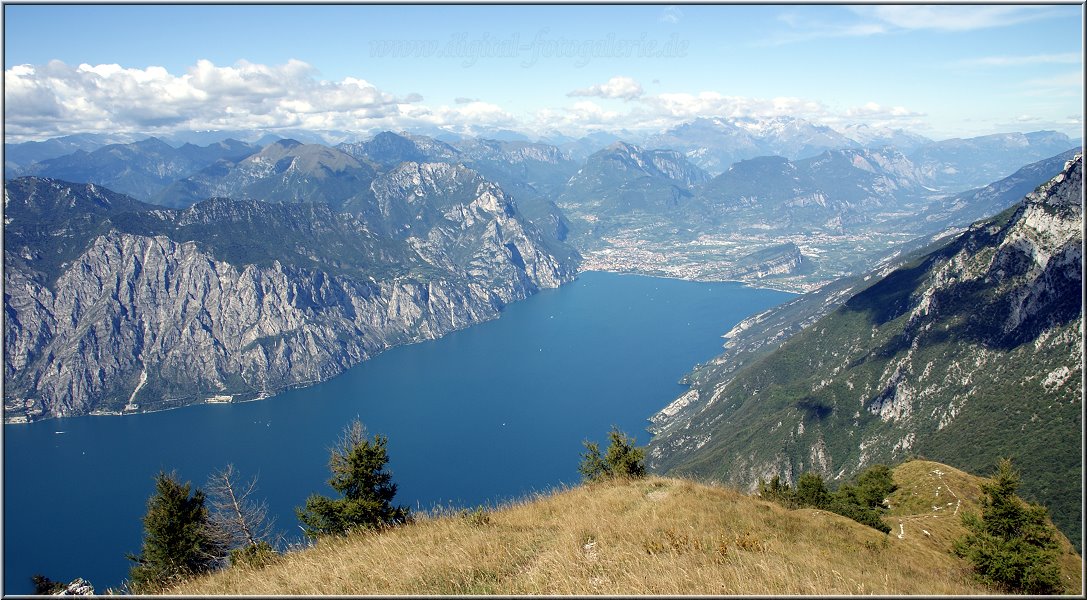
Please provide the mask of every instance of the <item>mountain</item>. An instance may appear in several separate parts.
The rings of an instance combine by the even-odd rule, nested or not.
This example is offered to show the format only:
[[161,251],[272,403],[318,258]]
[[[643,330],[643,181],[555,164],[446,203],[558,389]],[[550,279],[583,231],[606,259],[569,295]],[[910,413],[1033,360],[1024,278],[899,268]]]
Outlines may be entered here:
[[239,200],[255,200],[286,203],[317,202],[328,204],[335,210],[350,210],[371,202],[370,184],[374,179],[375,169],[339,150],[316,144],[303,144],[295,140],[279,140],[239,161],[221,160],[186,178],[172,184],[154,199],[155,203],[171,207],[184,207],[210,197],[226,197]]
[[924,136],[901,129],[881,127],[873,127],[866,124],[853,124],[842,127],[840,131],[844,136],[867,148],[877,149],[890,146],[904,153],[910,153],[925,145],[933,143],[931,139]]
[[689,162],[678,152],[670,150],[649,150],[623,142],[616,142],[606,148],[590,156],[581,168],[570,178],[558,200],[560,207],[577,212],[589,212],[599,219],[607,216],[624,215],[636,210],[655,212],[673,210],[691,197],[690,187],[708,180],[708,174]]
[[817,228],[838,231],[877,220],[878,213],[891,210],[906,210],[922,198],[925,190],[919,175],[905,156],[890,148],[879,150],[833,150],[809,159],[792,161],[779,157],[764,157],[737,162],[698,190],[699,202],[691,209],[732,228],[742,228],[761,222],[776,231],[809,231]]
[[78,134],[54,138],[42,141],[30,141],[18,143],[4,143],[4,157],[6,174],[7,178],[19,176],[25,168],[37,162],[60,157],[80,150],[90,152],[108,144],[125,143],[133,141],[128,135],[118,134]]
[[654,467],[667,473],[697,475],[744,487],[775,474],[790,482],[807,469],[841,480],[874,463],[894,463],[908,456],[924,456],[974,471],[990,470],[999,457],[1012,457],[1024,472],[1024,495],[1049,507],[1055,523],[1073,540],[1080,540],[1082,451],[1080,442],[1082,378],[1082,157],[1078,154],[1058,175],[1010,209],[924,251],[905,257],[900,268],[869,274],[855,287],[836,290],[845,302],[796,333],[764,323],[775,318],[772,313],[757,316],[740,325],[775,332],[777,348],[719,357],[690,374],[691,389],[655,416],[650,455]]
[[687,158],[709,172],[715,174],[722,172],[733,163],[744,159],[757,157],[765,154],[760,142],[753,133],[729,121],[722,119],[699,118],[690,122],[679,125],[649,138],[646,143],[652,147],[673,149],[683,152]]
[[[232,568],[179,584],[167,593],[188,596],[234,595],[391,594],[424,595],[477,594],[516,595],[678,595],[697,594],[782,596],[793,595],[982,595],[996,592],[969,577],[967,564],[950,553],[952,541],[966,532],[959,519],[961,511],[979,512],[981,478],[937,462],[914,461],[894,467],[892,477],[899,488],[886,499],[891,507],[884,519],[894,530],[890,536],[825,510],[791,509],[732,490],[682,479],[657,477],[577,486],[486,511],[426,515],[405,526],[329,539],[302,550],[288,552],[270,565],[259,569]],[[1060,538],[1060,567],[1068,594],[1082,591],[1082,559]]]
[[227,140],[204,147],[188,144],[177,149],[157,138],[149,138],[135,143],[106,145],[91,152],[79,150],[71,154],[38,162],[25,169],[24,174],[75,182],[94,183],[143,200],[149,200],[175,181],[191,174],[221,159],[236,160],[256,152],[256,147],[234,140]]
[[803,119],[785,116],[764,119],[752,118],[739,118],[732,120],[735,124],[756,136],[765,152],[769,154],[784,156],[795,159],[802,159],[818,155],[828,150],[848,149],[858,147],[853,141],[827,126],[817,125]]
[[[369,210],[355,214],[336,211],[325,202],[281,203],[213,198],[180,210],[154,207],[94,186],[39,178],[16,178],[5,188],[5,412],[7,420],[155,410],[202,402],[217,395],[248,399],[323,380],[393,345],[432,338],[497,316],[506,304],[573,279],[577,262],[550,254],[541,233],[520,217],[512,200],[496,185],[465,168],[450,165],[407,163],[373,181]],[[279,149],[292,165],[307,158],[289,144]]]
[[649,147],[674,149],[682,152],[695,164],[713,174],[722,173],[732,164],[738,161],[763,156],[779,156],[791,159],[807,158],[834,149],[855,148],[859,144],[826,126],[819,126],[802,119],[787,117],[778,117],[767,119],[743,118],[699,118],[649,137],[646,142]]
[[[520,141],[506,141],[486,139],[466,139],[455,143],[459,161],[499,185],[516,199],[520,213],[543,232],[551,242],[565,242],[570,229],[570,222],[555,201],[572,175],[576,173],[580,165],[557,147],[549,144]],[[551,243],[555,252],[572,249],[564,244]]]
[[339,144],[336,148],[360,160],[369,161],[382,170],[393,168],[403,162],[456,162],[459,153],[455,148],[444,142],[422,136],[414,136],[407,134],[398,134],[386,131],[378,134],[366,142]]
[[552,134],[543,136],[538,142],[554,145],[574,160],[583,161],[591,155],[614,143],[623,140],[622,136],[610,132],[596,131],[575,139],[559,134]]
[[963,139],[956,138],[930,143],[909,154],[910,158],[929,179],[934,187],[954,192],[981,186],[1012,174],[1023,165],[1043,159],[1072,149],[1079,145],[1063,134],[1051,131],[1039,131],[1028,133],[1003,133]]
[[1061,171],[1063,167],[1080,149],[1076,148],[1025,166],[1009,176],[984,187],[952,195],[937,198],[928,203],[920,213],[901,217],[896,225],[907,229],[915,227],[917,223],[923,222],[926,228],[963,226],[988,216],[1001,212],[1035,189],[1039,183],[1046,180]]

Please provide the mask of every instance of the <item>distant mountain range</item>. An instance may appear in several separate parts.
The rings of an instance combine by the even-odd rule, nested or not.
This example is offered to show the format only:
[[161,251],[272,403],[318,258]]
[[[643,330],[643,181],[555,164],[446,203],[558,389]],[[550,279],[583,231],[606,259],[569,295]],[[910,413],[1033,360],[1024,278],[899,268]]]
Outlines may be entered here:
[[[719,149],[738,139],[762,152],[816,153],[806,158],[763,156],[739,160],[712,177],[688,150],[642,147],[602,132],[576,141],[554,135],[555,145],[507,136],[502,140],[452,136],[445,141],[415,134],[386,132],[333,146],[263,135],[262,144],[227,139],[201,146],[186,142],[176,147],[157,138],[115,144],[108,136],[74,136],[36,145],[8,145],[14,157],[32,162],[9,170],[5,190],[5,307],[8,313],[7,401],[36,398],[28,414],[63,415],[122,410],[155,389],[166,404],[191,402],[215,391],[252,395],[326,377],[388,345],[434,335],[494,316],[503,304],[572,278],[580,263],[592,268],[716,280],[758,281],[789,289],[810,289],[871,267],[902,243],[996,212],[1061,168],[1062,158],[1052,156],[984,189],[952,194],[934,188],[944,145],[949,173],[1003,172],[1013,159],[1070,141],[1054,133],[1018,134],[918,146],[928,162],[920,164],[893,147],[865,148],[826,128],[784,118],[767,121],[699,120],[668,134],[694,143],[716,131]],[[229,313],[193,313],[224,280],[247,299]],[[217,349],[205,364],[180,366],[175,379],[163,367],[203,343]],[[1000,148],[999,157],[978,161],[960,145]],[[310,361],[291,353],[319,340],[322,350]],[[113,363],[106,348],[125,348],[135,358]],[[604,141],[606,145],[580,159],[580,151]],[[215,330],[227,318],[237,329]]]
[[259,148],[249,144],[229,139],[201,147],[189,144],[176,148],[157,138],[148,138],[137,142],[105,145],[89,152],[80,148],[70,154],[43,160],[17,170],[14,174],[42,176],[76,182],[95,183],[138,198],[149,198],[159,193],[174,182],[220,160],[239,160],[256,152]]
[[656,415],[650,457],[656,469],[677,474],[692,474],[747,488],[775,474],[791,482],[807,469],[844,480],[870,464],[899,462],[910,456],[924,456],[963,468],[987,470],[1001,457],[1012,457],[1024,473],[1024,493],[1049,507],[1057,524],[1074,540],[1079,540],[1081,523],[1082,425],[1082,156],[1077,154],[1054,178],[1009,209],[927,249],[897,257],[869,275],[846,280],[747,320],[730,333],[730,350],[687,376],[692,389]]

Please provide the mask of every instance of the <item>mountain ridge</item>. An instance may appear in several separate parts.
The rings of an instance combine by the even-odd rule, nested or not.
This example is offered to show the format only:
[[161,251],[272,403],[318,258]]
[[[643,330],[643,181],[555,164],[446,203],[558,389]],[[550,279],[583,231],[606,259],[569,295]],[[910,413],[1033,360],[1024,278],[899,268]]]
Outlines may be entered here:
[[[684,479],[656,477],[582,485],[495,508],[422,516],[414,523],[378,533],[359,533],[319,541],[312,548],[288,553],[263,569],[235,567],[170,588],[170,594],[561,594],[741,594],[745,595],[842,594],[986,594],[994,591],[971,579],[965,562],[951,555],[951,541],[966,532],[958,518],[963,511],[976,511],[982,479],[936,462],[912,461],[892,470],[899,489],[887,499],[891,507],[884,519],[894,530],[888,535],[826,510],[792,509],[732,490]],[[1082,590],[1082,559],[1061,539],[1061,575],[1070,594]],[[942,499],[958,499],[945,509]],[[388,570],[391,561],[401,568]]]
[[[846,477],[873,461],[893,461],[914,452],[974,469],[1003,455],[1013,455],[1030,475],[1024,482],[1024,494],[1049,506],[1057,523],[1077,541],[1079,537],[1079,453],[1067,451],[1078,446],[1080,379],[1071,375],[1082,372],[1081,326],[1082,156],[1077,155],[1060,174],[1005,212],[906,260],[891,272],[865,277],[859,290],[837,290],[849,298],[841,307],[809,323],[770,353],[749,352],[746,362],[725,364],[720,357],[688,376],[693,388],[656,416],[650,455],[652,464],[668,473],[711,475],[734,485],[748,486],[775,473],[790,482],[803,470],[814,470],[834,478]],[[964,435],[974,440],[965,447],[959,441]]]

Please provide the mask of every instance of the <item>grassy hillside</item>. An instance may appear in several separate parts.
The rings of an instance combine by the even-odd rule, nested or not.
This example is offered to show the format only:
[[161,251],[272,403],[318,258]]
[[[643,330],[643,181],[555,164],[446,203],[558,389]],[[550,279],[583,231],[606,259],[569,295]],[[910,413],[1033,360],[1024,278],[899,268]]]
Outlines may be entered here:
[[[730,490],[685,480],[655,477],[627,482],[613,482],[577,487],[483,514],[431,516],[394,530],[321,540],[314,547],[288,554],[263,569],[233,568],[193,581],[168,592],[186,595],[233,594],[764,594],[983,594],[992,592],[971,579],[966,564],[949,553],[950,543],[963,532],[957,511],[974,509],[981,479],[936,462],[914,461],[894,469],[899,490],[890,497],[889,536],[838,515],[809,509],[793,510]],[[1064,566],[1069,593],[1082,593],[1081,560],[1067,544]]]

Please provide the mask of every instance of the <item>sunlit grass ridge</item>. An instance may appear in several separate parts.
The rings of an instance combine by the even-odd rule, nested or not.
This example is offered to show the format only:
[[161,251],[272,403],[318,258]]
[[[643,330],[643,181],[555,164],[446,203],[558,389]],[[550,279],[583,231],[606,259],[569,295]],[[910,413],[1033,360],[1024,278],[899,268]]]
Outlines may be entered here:
[[[899,490],[890,497],[889,535],[826,511],[792,510],[730,490],[681,479],[656,477],[599,483],[563,490],[485,513],[430,515],[401,528],[322,539],[312,548],[288,554],[264,569],[235,568],[196,580],[169,592],[186,594],[796,594],[981,594],[993,592],[971,579],[967,565],[949,554],[950,541],[963,530],[954,508],[934,510],[931,498],[956,498],[959,511],[972,509],[979,493],[977,478],[937,463],[913,461],[895,469]],[[1064,558],[1065,579],[1072,594],[1082,589],[1081,560],[1068,549]]]

